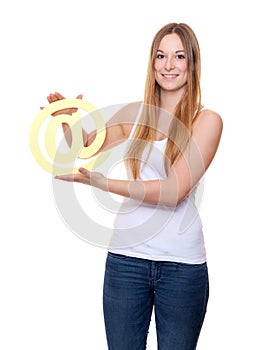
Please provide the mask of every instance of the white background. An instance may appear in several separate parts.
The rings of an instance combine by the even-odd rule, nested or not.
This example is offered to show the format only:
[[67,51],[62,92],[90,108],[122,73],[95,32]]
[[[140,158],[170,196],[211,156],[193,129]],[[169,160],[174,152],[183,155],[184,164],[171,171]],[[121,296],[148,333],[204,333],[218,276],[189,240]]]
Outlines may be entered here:
[[[257,156],[257,23],[255,2],[251,0],[241,1],[167,1],[91,1],[32,1],[26,0],[1,3],[1,20],[0,24],[1,46],[0,82],[1,86],[1,186],[0,299],[0,348],[4,350],[24,349],[29,350],[57,350],[106,349],[102,310],[102,286],[106,252],[77,238],[66,226],[58,214],[53,199],[50,175],[40,168],[31,156],[28,141],[30,126],[50,92],[59,91],[69,98],[83,92],[84,99],[99,107],[142,99],[150,45],[154,35],[160,27],[169,22],[186,22],[193,28],[199,40],[202,54],[202,83],[204,104],[220,113],[224,121],[223,137],[215,159],[205,178],[205,193],[201,208],[209,266],[211,291],[207,315],[197,350],[257,349],[257,253],[257,177],[255,165]],[[152,323],[147,349],[156,350],[154,327]]]

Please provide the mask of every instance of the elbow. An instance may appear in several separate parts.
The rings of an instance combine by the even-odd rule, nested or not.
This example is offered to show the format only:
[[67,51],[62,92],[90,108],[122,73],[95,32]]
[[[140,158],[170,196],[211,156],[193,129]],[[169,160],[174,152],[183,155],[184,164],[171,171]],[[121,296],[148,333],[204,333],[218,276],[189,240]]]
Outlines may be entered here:
[[168,198],[162,199],[160,200],[160,204],[165,205],[165,206],[174,208],[180,204],[184,199],[186,197],[181,198],[167,195],[166,197]]
[[179,205],[189,194],[189,191],[185,191],[176,186],[169,181],[168,180],[164,180],[161,184],[160,193],[160,198],[159,203],[166,206],[171,207],[175,207]]
[[160,187],[159,200],[158,199],[159,204],[164,205],[170,207],[175,207],[179,204],[181,199],[177,190],[178,189],[174,187],[176,186],[171,186],[170,181],[166,180],[165,180],[160,183]]

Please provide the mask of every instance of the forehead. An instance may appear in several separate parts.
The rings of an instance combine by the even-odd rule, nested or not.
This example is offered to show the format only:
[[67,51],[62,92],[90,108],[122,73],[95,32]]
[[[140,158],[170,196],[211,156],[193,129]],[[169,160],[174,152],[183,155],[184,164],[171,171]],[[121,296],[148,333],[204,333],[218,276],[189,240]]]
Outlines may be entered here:
[[163,37],[159,45],[158,49],[162,50],[163,51],[173,51],[184,50],[184,48],[182,42],[180,38],[176,33],[171,33],[173,34],[168,34]]

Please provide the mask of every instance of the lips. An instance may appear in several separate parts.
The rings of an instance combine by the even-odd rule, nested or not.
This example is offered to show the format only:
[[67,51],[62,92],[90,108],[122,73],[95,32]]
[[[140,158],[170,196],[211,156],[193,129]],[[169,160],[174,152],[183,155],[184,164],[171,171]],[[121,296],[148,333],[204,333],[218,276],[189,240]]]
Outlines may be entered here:
[[179,74],[160,74],[166,79],[173,79],[179,76]]

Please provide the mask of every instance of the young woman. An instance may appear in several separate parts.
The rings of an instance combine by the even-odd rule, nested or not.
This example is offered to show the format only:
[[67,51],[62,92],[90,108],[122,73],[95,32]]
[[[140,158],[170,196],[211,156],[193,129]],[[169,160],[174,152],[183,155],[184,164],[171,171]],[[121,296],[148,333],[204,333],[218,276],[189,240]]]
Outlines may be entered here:
[[[158,350],[195,350],[206,311],[209,290],[206,257],[201,222],[194,199],[197,186],[213,159],[219,144],[222,131],[222,120],[218,114],[203,107],[201,103],[200,76],[200,50],[195,34],[187,24],[170,23],[159,30],[155,36],[151,47],[144,98],[144,102],[128,104],[106,123],[106,138],[100,151],[103,151],[124,141],[130,140],[125,158],[128,175],[128,180],[111,179],[98,172],[91,172],[81,167],[78,174],[57,176],[57,179],[85,184],[126,197],[115,220],[114,235],[111,241],[107,257],[103,297],[105,322],[108,346],[109,350],[142,350],[146,348],[147,335],[153,308],[155,312]],[[84,131],[85,146],[90,145],[97,133],[88,134]],[[58,92],[47,97],[50,103],[63,98]],[[63,124],[64,131],[70,130],[67,124]],[[69,132],[65,135],[69,143]]]

